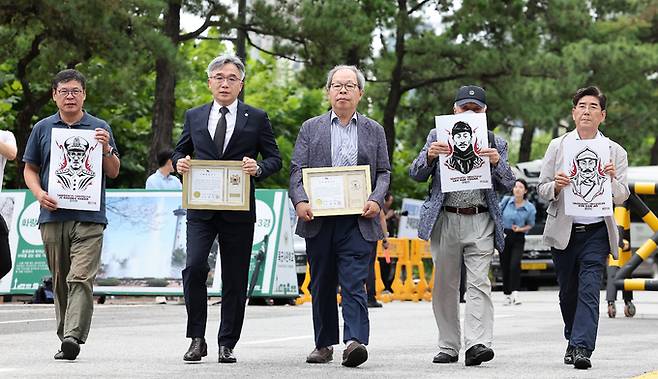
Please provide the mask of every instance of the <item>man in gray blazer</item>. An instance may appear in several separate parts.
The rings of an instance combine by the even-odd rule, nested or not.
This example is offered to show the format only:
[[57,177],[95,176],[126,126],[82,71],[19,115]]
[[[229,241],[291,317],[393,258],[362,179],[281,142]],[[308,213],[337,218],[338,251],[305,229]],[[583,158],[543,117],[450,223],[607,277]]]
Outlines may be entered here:
[[[376,243],[383,235],[378,216],[390,183],[390,167],[384,130],[380,124],[355,111],[363,94],[365,83],[364,75],[355,66],[336,66],[328,74],[326,89],[331,106],[331,111],[304,122],[297,138],[290,167],[289,195],[295,207],[298,219],[296,234],[306,239],[306,250],[310,268],[313,317],[315,337],[315,348],[307,358],[307,363],[327,363],[333,359],[333,345],[339,343],[339,335],[336,290],[339,284],[341,289],[345,348],[342,364],[348,367],[355,367],[366,361],[368,356],[366,346],[369,341],[369,324],[365,285],[368,274],[369,256]],[[308,196],[303,187],[302,168],[348,166],[370,165],[372,192],[363,207],[362,215],[353,215],[315,217]]]
[[[464,337],[466,350],[465,366],[474,366],[493,359],[494,353],[491,347],[493,335],[493,304],[491,298],[491,285],[488,275],[494,247],[502,252],[504,243],[503,224],[496,190],[507,192],[514,186],[515,178],[507,161],[507,144],[502,138],[489,136],[491,146],[481,148],[479,155],[489,157],[493,188],[489,189],[443,193],[441,188],[439,155],[451,153],[448,143],[437,141],[436,129],[431,129],[425,145],[409,169],[410,176],[417,181],[424,182],[433,177],[429,195],[422,206],[418,234],[421,239],[431,240],[430,247],[435,267],[434,288],[432,295],[432,305],[439,332],[439,352],[432,361],[440,364],[457,362],[461,344],[461,334],[459,300],[459,290],[461,279],[461,260],[463,256],[467,272],[467,280]],[[487,111],[485,91],[480,86],[462,86],[458,91],[453,108],[455,114],[467,112],[483,113]]]
[[[568,344],[564,358],[564,364],[573,364],[575,368],[584,369],[591,367],[590,356],[595,347],[599,314],[599,299],[602,276],[608,254],[612,253],[615,258],[618,252],[618,231],[614,216],[598,217],[574,217],[566,215],[563,190],[571,190],[573,184],[563,170],[564,158],[564,141],[571,138],[578,139],[591,139],[606,138],[598,129],[606,116],[606,96],[596,87],[586,87],[578,90],[573,98],[572,117],[576,126],[575,130],[551,141],[543,161],[538,189],[539,196],[549,202],[543,239],[545,243],[551,247],[560,289],[559,294],[560,306],[564,324],[564,334]],[[608,140],[610,145],[610,162],[605,165],[603,171],[611,179],[613,202],[621,205],[629,196],[626,175],[628,164],[626,151],[614,141]]]

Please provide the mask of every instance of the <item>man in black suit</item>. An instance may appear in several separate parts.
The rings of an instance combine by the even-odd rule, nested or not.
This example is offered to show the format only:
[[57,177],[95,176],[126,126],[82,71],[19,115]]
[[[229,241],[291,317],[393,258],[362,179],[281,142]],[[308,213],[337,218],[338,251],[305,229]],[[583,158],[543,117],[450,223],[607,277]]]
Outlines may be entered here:
[[[189,169],[190,155],[202,160],[241,160],[243,171],[252,176],[249,211],[239,211],[187,210],[187,253],[186,266],[182,273],[185,299],[188,317],[187,328],[187,337],[193,340],[184,357],[184,361],[198,361],[207,354],[207,345],[204,338],[207,318],[207,277],[209,270],[208,257],[213,240],[218,236],[221,265],[222,293],[221,319],[218,337],[220,363],[236,363],[233,350],[240,336],[245,310],[248,275],[255,221],[256,221],[254,180],[259,181],[279,171],[282,165],[279,152],[267,114],[263,111],[245,104],[237,99],[242,88],[245,75],[245,66],[237,56],[223,55],[214,59],[207,68],[208,85],[213,95],[213,102],[186,111],[183,131],[172,156],[173,163],[179,173],[186,173]],[[262,160],[255,160],[260,152]]]

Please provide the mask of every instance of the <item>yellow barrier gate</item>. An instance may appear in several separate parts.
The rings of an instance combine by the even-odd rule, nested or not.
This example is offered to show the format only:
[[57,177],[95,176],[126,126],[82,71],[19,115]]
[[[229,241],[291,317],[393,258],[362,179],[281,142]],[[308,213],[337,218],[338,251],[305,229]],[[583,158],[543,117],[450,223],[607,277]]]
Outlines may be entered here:
[[[375,259],[375,291],[377,300],[388,303],[393,300],[408,300],[416,302],[422,300],[431,301],[431,293],[433,286],[434,270],[432,265],[430,276],[427,275],[426,262],[431,262],[431,256],[429,248],[429,242],[418,239],[407,239],[389,238],[389,247],[385,252],[380,240],[377,245],[377,258],[386,258],[387,253],[391,260],[395,260],[395,266],[394,277],[391,285],[392,293],[384,293],[385,288],[381,273],[379,259]],[[305,278],[299,289],[303,292],[296,301],[297,305],[312,301],[309,288],[310,284],[310,269],[307,263]],[[340,294],[337,298],[340,302]]]
[[[626,317],[634,317],[636,310],[632,300],[632,290],[643,290],[658,291],[658,280],[652,279],[631,279],[632,272],[645,260],[655,253],[658,242],[658,218],[637,195],[656,195],[658,183],[642,182],[635,183],[629,183],[631,194],[626,202],[621,206],[615,207],[614,215],[620,231],[620,238],[619,259],[615,260],[610,256],[608,261],[609,265],[607,273],[608,283],[606,298],[608,302],[608,316],[612,318],[616,315],[615,303],[617,290],[622,289],[625,303],[624,313]],[[630,240],[630,211],[641,216],[642,220],[652,229],[654,235],[643,244],[635,253],[631,253]]]

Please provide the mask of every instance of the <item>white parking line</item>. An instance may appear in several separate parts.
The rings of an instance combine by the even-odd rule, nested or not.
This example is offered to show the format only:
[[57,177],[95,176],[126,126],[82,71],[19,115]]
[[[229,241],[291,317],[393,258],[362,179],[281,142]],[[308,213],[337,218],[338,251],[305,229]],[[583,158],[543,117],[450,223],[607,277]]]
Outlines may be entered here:
[[300,336],[281,338],[274,339],[264,340],[251,341],[241,342],[241,344],[266,344],[270,343],[283,342],[287,341],[304,339],[313,338],[313,335],[303,335],[305,336]]
[[57,319],[53,318],[46,318],[42,319],[36,319],[18,320],[0,321],[0,324],[6,324],[23,323],[30,322],[49,321],[54,321]]

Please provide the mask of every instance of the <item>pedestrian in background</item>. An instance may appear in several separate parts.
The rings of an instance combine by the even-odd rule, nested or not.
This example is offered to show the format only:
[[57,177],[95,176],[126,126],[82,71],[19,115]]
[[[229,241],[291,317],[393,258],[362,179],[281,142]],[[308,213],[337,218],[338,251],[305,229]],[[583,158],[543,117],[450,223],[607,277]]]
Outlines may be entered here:
[[[17,146],[14,134],[10,131],[0,130],[0,191],[2,188],[4,171],[7,160],[15,160],[17,153]],[[9,229],[2,215],[0,213],[0,279],[10,272],[12,266],[11,255],[8,238]]]
[[531,202],[527,200],[528,188],[527,182],[523,179],[516,179],[514,188],[512,190],[513,196],[506,196],[500,201],[505,237],[505,243],[503,251],[500,254],[500,262],[503,275],[503,289],[505,296],[505,300],[504,305],[520,305],[521,303],[518,293],[520,286],[521,262],[524,249],[525,239],[525,234],[535,225],[536,209]]
[[147,178],[145,185],[145,189],[154,190],[181,190],[182,186],[181,182],[176,176],[171,174],[175,171],[174,170],[171,158],[173,153],[172,149],[166,149],[161,151],[157,154],[158,168],[154,173]]

